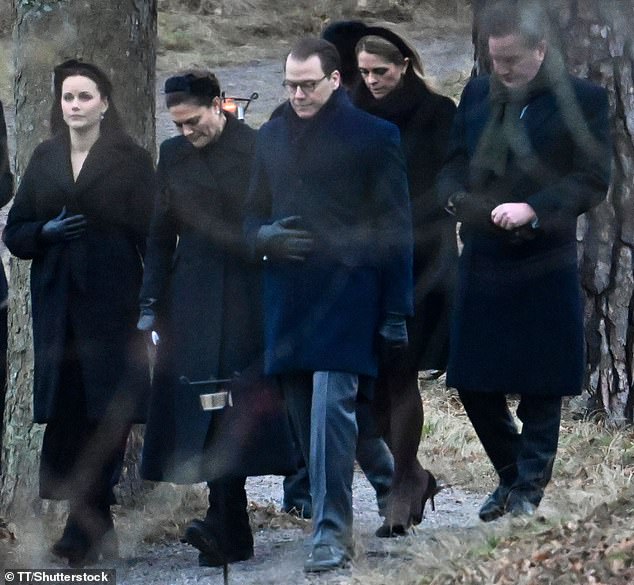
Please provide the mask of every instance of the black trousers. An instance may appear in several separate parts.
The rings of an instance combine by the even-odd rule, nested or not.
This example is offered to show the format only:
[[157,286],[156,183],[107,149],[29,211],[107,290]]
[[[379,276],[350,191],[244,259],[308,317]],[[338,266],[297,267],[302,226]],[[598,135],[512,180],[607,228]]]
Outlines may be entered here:
[[521,491],[528,500],[537,505],[542,498],[544,489],[550,480],[558,444],[561,413],[561,396],[522,394],[516,414],[523,424],[521,432],[517,429],[508,406],[506,395],[501,393],[475,392],[458,392],[468,416],[483,446],[499,477],[501,484],[511,489]]

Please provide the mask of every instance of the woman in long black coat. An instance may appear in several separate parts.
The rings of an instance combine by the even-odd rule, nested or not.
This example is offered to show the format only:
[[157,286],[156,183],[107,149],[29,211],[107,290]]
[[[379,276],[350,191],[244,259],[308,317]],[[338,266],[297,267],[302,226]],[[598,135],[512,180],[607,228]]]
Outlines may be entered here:
[[[160,336],[153,385],[153,397],[144,443],[142,474],[147,479],[180,483],[209,482],[209,507],[205,520],[193,520],[185,530],[185,540],[200,550],[199,563],[205,567],[249,559],[253,554],[253,541],[246,508],[245,475],[290,471],[292,460],[287,468],[274,468],[282,453],[291,451],[284,409],[278,409],[280,425],[273,437],[257,414],[275,408],[269,400],[276,390],[259,375],[262,369],[262,308],[261,270],[248,259],[242,230],[243,204],[249,181],[256,131],[223,111],[218,80],[208,71],[191,71],[167,79],[165,88],[168,111],[181,134],[161,144],[158,174],[160,189],[151,227],[141,299],[140,329],[157,329]],[[183,382],[182,377],[192,382],[232,378],[237,371],[241,379],[233,384],[236,399],[256,386],[252,404],[236,405],[236,409],[203,411],[199,396],[210,391]],[[233,444],[225,442],[226,419],[246,407],[244,419],[232,419]],[[242,448],[246,443],[255,447],[248,453]],[[282,438],[276,446],[267,441]]]
[[118,479],[130,424],[144,421],[149,389],[149,372],[143,336],[135,327],[138,294],[142,276],[142,255],[155,188],[152,158],[123,131],[112,100],[112,86],[103,72],[93,65],[72,60],[55,68],[53,105],[51,113],[52,138],[41,143],[34,152],[19,187],[3,236],[10,251],[19,258],[31,260],[31,290],[35,368],[34,391],[34,422],[47,424],[43,439],[40,475],[40,495],[44,498],[70,500],[70,511],[62,538],[53,545],[52,553],[68,559],[71,565],[78,565],[102,553],[106,556],[118,554],[109,505],[115,502],[112,490]]
[[383,27],[367,27],[355,50],[362,81],[353,92],[354,105],[398,125],[407,166],[414,234],[414,316],[408,320],[409,345],[407,351],[396,359],[385,360],[381,365],[375,389],[375,411],[394,456],[395,470],[387,517],[376,535],[389,536],[403,533],[408,527],[421,521],[426,500],[436,493],[436,480],[430,472],[422,468],[416,457],[424,418],[418,387],[418,370],[444,370],[447,362],[450,307],[457,263],[455,224],[437,203],[433,188],[436,175],[442,164],[456,107],[452,101],[431,91],[422,79],[422,65],[416,51],[398,35]]

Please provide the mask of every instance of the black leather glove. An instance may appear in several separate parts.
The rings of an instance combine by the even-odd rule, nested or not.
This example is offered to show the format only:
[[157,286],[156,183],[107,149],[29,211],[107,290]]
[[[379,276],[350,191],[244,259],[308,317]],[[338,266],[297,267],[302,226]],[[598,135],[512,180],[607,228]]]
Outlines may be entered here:
[[56,243],[70,240],[78,238],[85,232],[87,223],[85,216],[80,214],[76,215],[68,215],[65,205],[60,214],[56,217],[46,222],[42,228],[40,235],[40,239],[46,243]]
[[379,334],[381,342],[381,348],[383,356],[387,357],[401,353],[408,347],[408,336],[405,316],[398,313],[388,312],[379,330]]
[[137,330],[150,332],[155,328],[156,320],[156,311],[157,299],[151,298],[144,298],[139,302],[140,310],[140,315],[137,324]]
[[495,227],[491,220],[491,212],[499,203],[490,197],[477,195],[465,192],[460,192],[451,196],[446,207],[447,211],[455,215],[457,220],[461,222],[482,227]]
[[301,220],[301,216],[289,216],[275,221],[271,224],[261,226],[256,237],[256,249],[266,258],[299,261],[304,261],[309,253],[314,249],[314,242],[311,232],[298,228],[298,224]]

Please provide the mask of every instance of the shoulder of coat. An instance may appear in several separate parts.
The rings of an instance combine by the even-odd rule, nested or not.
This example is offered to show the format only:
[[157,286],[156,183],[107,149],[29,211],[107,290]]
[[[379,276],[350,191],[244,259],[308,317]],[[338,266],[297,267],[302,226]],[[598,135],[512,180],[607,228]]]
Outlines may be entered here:
[[576,93],[580,101],[585,101],[594,102],[598,100],[604,100],[607,95],[607,90],[603,87],[592,82],[590,80],[569,76],[569,78]]
[[248,124],[235,120],[231,125],[231,134],[228,135],[227,146],[238,153],[248,153],[253,152],[258,131],[248,125]]

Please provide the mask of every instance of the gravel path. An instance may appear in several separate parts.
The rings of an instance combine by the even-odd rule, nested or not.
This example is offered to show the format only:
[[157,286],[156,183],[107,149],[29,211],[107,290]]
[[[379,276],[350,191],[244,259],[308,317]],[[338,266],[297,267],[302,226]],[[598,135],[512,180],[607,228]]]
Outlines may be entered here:
[[[439,529],[473,526],[478,524],[477,511],[481,496],[450,488],[437,495],[435,513],[428,507],[425,519],[412,535],[396,539],[378,539],[373,534],[380,523],[372,489],[362,476],[357,472],[354,487],[355,532],[358,554],[356,568],[374,568],[387,557],[397,558],[418,541],[433,537]],[[309,523],[303,528],[264,528],[255,533],[255,556],[252,560],[231,565],[229,582],[233,585],[261,585],[310,583],[317,579],[324,584],[338,584],[352,573],[350,569],[329,573],[318,578],[303,574],[303,561],[308,553]],[[139,585],[149,583],[181,585],[203,582],[208,583],[222,583],[222,569],[198,568],[196,550],[189,546],[176,542],[148,545],[140,544],[133,555],[116,565],[118,585]],[[263,497],[265,501],[281,493],[281,477],[249,478],[248,491],[250,499]]]
[[[290,521],[287,516],[268,510],[251,516],[262,520],[261,527],[254,530],[255,554],[254,559],[229,566],[229,584],[234,585],[300,584],[318,581],[326,585],[348,583],[352,574],[373,570],[388,576],[401,563],[409,560],[428,539],[440,540],[445,529],[474,527],[478,525],[477,510],[483,495],[469,493],[449,486],[435,497],[436,511],[432,511],[428,501],[425,519],[409,536],[393,539],[378,539],[373,533],[380,524],[373,489],[357,470],[353,487],[355,534],[357,555],[352,567],[317,576],[304,575],[303,562],[307,554],[310,540],[310,521]],[[169,531],[170,526],[165,526],[168,535],[151,542],[142,539],[142,535],[152,531],[154,516],[162,512],[157,505],[148,504],[143,510],[115,510],[122,558],[116,562],[102,562],[88,568],[115,568],[118,585],[144,585],[149,583],[165,585],[185,585],[202,582],[210,584],[223,583],[222,568],[198,568],[197,550],[178,541],[178,530]],[[48,552],[52,538],[51,532],[58,534],[61,529],[60,522],[55,530],[34,522],[16,528],[17,545],[12,547],[4,565],[9,568],[35,569],[40,568],[60,569],[67,566]],[[281,477],[265,476],[249,479],[247,485],[250,505],[263,510],[275,503],[282,495]]]

